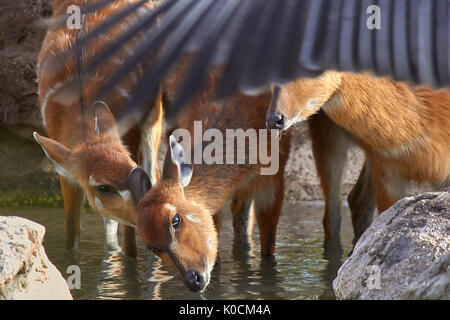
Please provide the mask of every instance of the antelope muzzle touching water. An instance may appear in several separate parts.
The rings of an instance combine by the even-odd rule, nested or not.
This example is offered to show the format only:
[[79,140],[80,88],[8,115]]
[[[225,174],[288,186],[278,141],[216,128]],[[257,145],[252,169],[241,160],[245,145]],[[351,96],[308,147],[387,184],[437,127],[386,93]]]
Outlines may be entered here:
[[148,195],[144,195],[150,190],[151,185],[146,174],[141,168],[132,171],[129,178],[129,187],[132,191],[133,197],[138,204],[137,209],[138,229],[140,237],[147,249],[157,255],[164,261],[178,270],[182,276],[187,287],[192,291],[201,291],[205,289],[211,278],[211,272],[215,263],[217,254],[218,238],[212,215],[194,201],[186,198],[184,192],[184,184],[189,182],[184,174],[189,174],[185,168],[182,173],[177,170],[172,171],[173,175],[164,175],[162,181],[152,188]]
[[[261,256],[272,256],[275,248],[276,230],[284,196],[284,168],[289,154],[290,142],[290,134],[281,136],[269,134],[258,140],[252,147],[264,145],[270,156],[279,160],[278,170],[271,175],[262,175],[261,170],[271,166],[259,160],[255,163],[250,163],[250,142],[245,147],[243,156],[244,162],[237,162],[238,144],[235,137],[233,150],[235,156],[229,162],[226,155],[227,145],[226,139],[215,136],[206,138],[206,132],[210,129],[217,135],[225,138],[227,130],[241,129],[248,133],[260,130],[267,132],[265,125],[265,117],[271,96],[269,92],[256,96],[237,95],[219,104],[211,102],[215,94],[214,76],[210,75],[204,89],[194,99],[178,118],[176,125],[170,129],[169,146],[166,156],[161,180],[152,187],[144,171],[137,169],[133,170],[129,178],[129,189],[136,204],[138,231],[143,244],[169,264],[177,268],[182,276],[187,287],[193,291],[203,291],[209,283],[218,252],[218,228],[215,221],[223,207],[231,202],[231,209],[235,233],[239,232],[239,222],[248,202],[253,201],[254,214],[260,231]],[[201,156],[210,150],[215,161],[208,162],[202,158],[199,164],[195,160],[196,140],[177,135],[181,131],[194,138],[197,122],[202,123],[205,134],[200,140]],[[168,104],[175,99],[176,90],[169,90],[177,87],[180,79],[176,73],[166,81],[164,89]],[[271,152],[274,145],[279,145],[279,150]],[[217,148],[211,151],[213,142]]]
[[[323,158],[327,157],[334,162],[334,170],[319,165],[317,168],[322,180],[322,187],[326,189],[339,182],[342,171],[341,158],[347,147],[349,140],[361,145],[366,154],[366,162],[356,188],[365,191],[365,203],[351,203],[351,199],[358,198],[358,193],[353,193],[349,196],[350,207],[370,207],[374,199],[379,212],[383,212],[398,200],[407,195],[409,186],[413,183],[428,183],[438,188],[450,184],[450,104],[450,90],[435,90],[425,87],[410,88],[404,83],[394,81],[388,78],[373,77],[367,74],[357,74],[328,71],[318,78],[312,79],[300,79],[274,89],[274,95],[267,117],[267,127],[279,130],[286,130],[296,123],[306,120],[310,122],[310,130],[323,142],[313,150],[316,162],[324,162]],[[315,120],[319,116],[326,117],[347,133],[340,135],[324,135]],[[339,229],[340,218],[336,214],[325,213],[324,224],[326,232]],[[367,221],[359,227],[359,235],[368,226]],[[370,196],[373,191],[375,199]]]

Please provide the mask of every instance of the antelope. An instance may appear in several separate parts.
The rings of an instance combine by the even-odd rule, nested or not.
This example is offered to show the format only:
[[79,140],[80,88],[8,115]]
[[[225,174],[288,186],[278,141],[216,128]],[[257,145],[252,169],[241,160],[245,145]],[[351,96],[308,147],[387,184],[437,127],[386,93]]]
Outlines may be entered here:
[[117,240],[117,220],[123,225],[123,247],[125,254],[136,256],[135,228],[136,220],[133,201],[127,186],[128,175],[138,162],[145,166],[154,184],[159,177],[156,158],[161,132],[162,116],[162,108],[159,97],[154,101],[152,111],[143,117],[143,121],[129,125],[117,125],[114,116],[126,107],[130,99],[130,91],[138,82],[145,67],[143,63],[135,70],[131,70],[122,84],[116,87],[112,94],[102,100],[97,101],[96,92],[105,80],[134,50],[138,43],[137,39],[124,46],[93,74],[83,74],[83,67],[96,57],[96,53],[109,45],[125,29],[133,24],[140,14],[153,10],[153,3],[146,3],[140,10],[124,19],[121,25],[111,28],[83,50],[78,59],[71,57],[65,53],[73,47],[77,38],[94,29],[110,17],[137,0],[118,0],[107,6],[83,17],[81,29],[70,29],[65,26],[59,26],[57,22],[65,17],[67,6],[93,4],[95,0],[75,0],[71,1],[55,0],[53,7],[53,22],[49,27],[39,54],[37,70],[38,78],[39,98],[44,126],[50,138],[34,133],[34,137],[53,164],[60,177],[60,181],[64,202],[66,221],[66,250],[77,248],[80,236],[80,214],[85,193],[91,207],[105,218],[106,240],[111,242],[112,247]]
[[[265,115],[271,99],[270,91],[256,96],[237,95],[221,103],[210,102],[214,97],[215,80],[214,75],[210,75],[205,89],[200,92],[178,118],[177,122],[169,132],[169,146],[166,156],[161,180],[155,185],[150,182],[145,172],[138,168],[133,170],[129,176],[128,187],[136,204],[137,224],[139,236],[146,248],[152,251],[168,264],[176,267],[182,276],[187,287],[192,291],[203,291],[208,285],[213,267],[216,261],[218,249],[218,232],[214,220],[224,206],[231,202],[231,208],[235,230],[240,229],[241,213],[245,212],[249,200],[253,200],[255,216],[260,232],[261,256],[271,256],[275,248],[276,230],[284,196],[284,168],[289,155],[290,135],[285,133],[280,139],[277,135],[276,140],[279,145],[279,168],[275,175],[261,175],[260,170],[266,166],[259,161],[255,164],[249,164],[249,150],[245,149],[245,164],[226,163],[225,156],[219,156],[223,164],[215,163],[190,164],[187,154],[196,148],[194,141],[177,141],[175,131],[185,130],[194,136],[196,121],[201,121],[204,129],[214,128],[225,135],[227,129],[265,129]],[[170,104],[174,98],[179,78],[177,74],[171,74],[163,86],[165,101]],[[272,150],[272,139],[266,136],[259,144],[266,143],[268,149]],[[204,148],[209,144],[203,142]]]
[[[275,96],[269,109],[267,117],[268,127],[284,131],[296,123],[309,119],[319,113],[323,113],[344,130],[348,132],[367,154],[362,174],[365,178],[358,180],[359,190],[366,189],[364,202],[355,204],[369,209],[371,200],[370,192],[374,191],[374,200],[380,214],[407,194],[409,186],[413,183],[430,183],[435,189],[450,184],[450,90],[434,90],[426,86],[411,88],[407,84],[387,78],[374,77],[367,74],[358,74],[327,71],[322,76],[312,79],[302,78],[282,86],[277,86],[272,90]],[[336,147],[336,138],[331,138],[313,153],[316,158],[332,158],[341,156],[349,138],[341,144],[340,149]],[[332,169],[317,168],[323,185],[338,185],[343,161],[337,160]],[[329,236],[339,232],[340,217],[338,210],[330,210],[326,208],[324,220],[324,229]],[[367,226],[367,220],[359,226],[359,236]],[[321,128],[317,127],[312,129],[319,132]],[[354,220],[354,226],[359,222]]]

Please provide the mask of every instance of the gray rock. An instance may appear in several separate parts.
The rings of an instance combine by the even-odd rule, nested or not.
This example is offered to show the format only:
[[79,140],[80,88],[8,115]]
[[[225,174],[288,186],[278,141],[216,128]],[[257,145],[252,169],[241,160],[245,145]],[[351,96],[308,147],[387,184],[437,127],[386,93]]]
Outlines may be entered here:
[[333,288],[338,299],[400,299],[407,288],[421,274],[426,270],[440,257],[448,253],[450,248],[450,189],[439,192],[432,192],[413,197],[408,197],[399,201],[393,206],[378,216],[356,244],[353,254],[343,263],[333,284]]
[[402,297],[403,299],[418,300],[416,299],[427,300],[450,300],[450,252],[441,257],[424,272],[416,278],[416,280],[408,286]]
[[43,226],[26,219],[18,217],[12,217],[0,216],[0,299],[14,300],[21,299],[39,300],[60,299],[72,299],[69,289],[65,280],[57,269],[49,260],[42,245],[45,229]]

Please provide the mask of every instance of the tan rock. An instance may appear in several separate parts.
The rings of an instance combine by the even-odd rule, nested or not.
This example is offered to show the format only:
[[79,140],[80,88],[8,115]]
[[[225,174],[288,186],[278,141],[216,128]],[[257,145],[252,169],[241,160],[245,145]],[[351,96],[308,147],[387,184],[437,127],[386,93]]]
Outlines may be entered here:
[[49,260],[42,245],[43,238],[45,233],[45,228],[41,225],[26,219],[18,217],[0,216],[0,299],[6,299],[10,300],[25,299],[29,300],[72,299],[69,289],[65,280],[57,269]]

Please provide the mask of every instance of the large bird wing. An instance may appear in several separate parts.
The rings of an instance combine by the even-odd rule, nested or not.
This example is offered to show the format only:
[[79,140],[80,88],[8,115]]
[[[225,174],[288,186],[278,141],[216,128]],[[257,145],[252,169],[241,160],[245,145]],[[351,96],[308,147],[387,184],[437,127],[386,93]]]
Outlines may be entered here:
[[[218,98],[226,97],[238,91],[255,92],[272,83],[280,83],[304,76],[310,77],[318,75],[327,69],[359,72],[365,70],[371,71],[377,75],[389,75],[398,80],[407,80],[415,84],[428,84],[439,87],[449,85],[449,2],[445,0],[211,0],[166,0],[161,3],[155,11],[143,14],[136,25],[123,33],[110,48],[100,53],[97,60],[87,68],[92,71],[139,32],[146,33],[140,47],[107,82],[99,94],[103,95],[116,86],[127,72],[141,61],[161,48],[156,61],[145,73],[141,82],[135,91],[128,112],[133,113],[157,92],[160,81],[183,53],[190,52],[196,53],[186,79],[180,89],[178,97],[167,112],[169,117],[177,112],[192,97],[211,68],[219,65],[223,66],[223,74],[218,87]],[[79,42],[80,47],[95,38],[108,27],[117,23],[128,13],[137,10],[144,1],[132,4],[129,11],[110,18],[98,31],[88,35]],[[107,5],[114,0],[102,0],[97,6]]]

